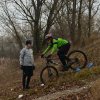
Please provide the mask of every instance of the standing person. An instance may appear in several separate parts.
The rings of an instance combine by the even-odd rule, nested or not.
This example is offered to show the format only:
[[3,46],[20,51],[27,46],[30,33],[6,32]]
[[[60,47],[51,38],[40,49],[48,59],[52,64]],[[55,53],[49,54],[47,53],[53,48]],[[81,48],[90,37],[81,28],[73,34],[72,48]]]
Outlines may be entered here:
[[54,39],[52,35],[53,34],[47,34],[45,37],[46,42],[49,44],[47,48],[43,53],[41,56],[42,57],[46,55],[49,51],[51,51],[49,57],[53,55],[54,52],[57,52],[57,56],[58,55],[61,62],[63,66],[62,70],[60,71],[68,71],[69,68],[66,62],[66,56],[70,48],[70,42],[69,41],[62,38],[60,38]]
[[23,72],[22,83],[23,87],[23,91],[25,89],[29,89],[30,88],[29,85],[31,78],[33,75],[33,70],[35,69],[34,64],[34,60],[32,46],[32,41],[31,40],[27,40],[26,43],[26,44],[25,48],[22,49],[20,53],[20,65]]

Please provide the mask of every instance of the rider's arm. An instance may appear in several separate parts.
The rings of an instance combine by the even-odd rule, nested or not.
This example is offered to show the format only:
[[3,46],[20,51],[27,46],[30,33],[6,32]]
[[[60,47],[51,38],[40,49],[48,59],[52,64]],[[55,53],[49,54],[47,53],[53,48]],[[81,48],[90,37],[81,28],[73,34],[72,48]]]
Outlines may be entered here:
[[48,48],[42,53],[44,54],[48,53],[51,48],[51,46],[46,47]]
[[50,55],[51,53],[51,55],[57,51],[57,44],[54,44],[52,48]]

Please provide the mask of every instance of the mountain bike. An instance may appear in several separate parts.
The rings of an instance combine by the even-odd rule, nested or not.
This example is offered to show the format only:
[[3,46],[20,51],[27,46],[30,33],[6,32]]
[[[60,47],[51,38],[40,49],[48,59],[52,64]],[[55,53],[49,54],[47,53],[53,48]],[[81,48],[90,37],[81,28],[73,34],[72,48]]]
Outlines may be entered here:
[[[68,66],[68,68],[74,71],[77,71],[78,69],[78,71],[84,68],[85,68],[85,67],[87,64],[87,58],[86,54],[82,51],[78,50],[73,50],[75,51],[70,51],[72,52],[68,53],[68,55],[66,55],[66,62]],[[51,57],[44,57],[44,58],[46,61],[46,65],[42,70],[40,74],[40,81],[44,84],[46,84],[46,82],[51,81],[56,81],[58,79],[59,75],[57,68],[54,66],[59,64],[55,62],[54,61]]]

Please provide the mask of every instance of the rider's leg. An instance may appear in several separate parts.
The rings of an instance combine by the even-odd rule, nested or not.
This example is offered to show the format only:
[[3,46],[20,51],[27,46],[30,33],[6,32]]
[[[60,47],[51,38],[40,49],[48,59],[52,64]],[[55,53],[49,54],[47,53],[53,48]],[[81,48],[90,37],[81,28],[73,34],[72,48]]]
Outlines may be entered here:
[[67,68],[67,64],[65,59],[65,55],[64,55],[60,52],[58,52],[58,55],[61,62],[64,68]]
[[58,54],[59,58],[65,69],[68,68],[66,61],[66,55],[68,52],[70,48],[70,44],[67,44],[65,45],[60,48],[59,49]]

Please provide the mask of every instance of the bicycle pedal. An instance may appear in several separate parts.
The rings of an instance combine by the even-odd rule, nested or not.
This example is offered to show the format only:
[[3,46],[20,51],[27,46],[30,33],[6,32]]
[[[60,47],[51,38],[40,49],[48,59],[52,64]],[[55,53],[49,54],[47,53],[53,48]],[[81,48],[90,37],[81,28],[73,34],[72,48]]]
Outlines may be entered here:
[[51,73],[50,75],[49,73],[49,77],[53,76],[53,73]]
[[89,68],[91,68],[95,65],[92,63],[88,63],[87,66]]

